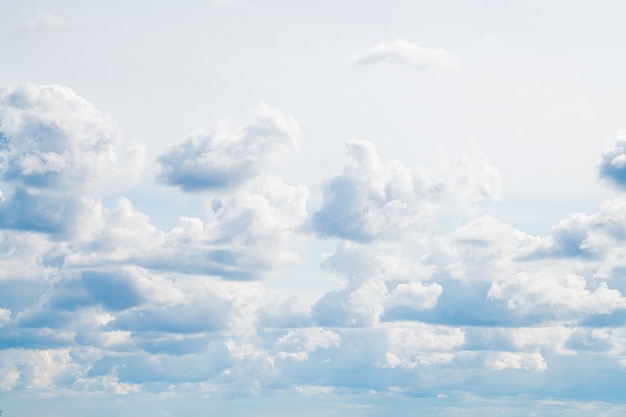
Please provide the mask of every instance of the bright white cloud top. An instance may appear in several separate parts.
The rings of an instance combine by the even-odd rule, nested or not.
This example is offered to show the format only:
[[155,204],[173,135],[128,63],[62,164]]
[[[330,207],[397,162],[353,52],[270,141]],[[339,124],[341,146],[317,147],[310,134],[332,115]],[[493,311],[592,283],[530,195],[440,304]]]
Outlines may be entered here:
[[[603,3],[592,9],[539,4],[472,6],[459,2],[427,7],[427,2],[381,9],[370,4],[337,5],[337,17],[361,8],[353,23],[330,19],[315,1],[298,6],[239,2],[192,2],[185,7],[158,5],[146,15],[146,3],[130,2],[127,19],[117,6],[80,8],[60,0],[54,11],[35,1],[29,8],[12,5],[0,19],[0,42],[8,55],[0,79],[0,408],[4,417],[64,415],[247,416],[362,416],[385,415],[552,416],[623,415],[626,379],[626,143],[623,99],[625,62],[615,57],[625,32],[617,11]],[[595,29],[584,42],[573,39],[583,21]],[[591,50],[597,59],[581,60]]]

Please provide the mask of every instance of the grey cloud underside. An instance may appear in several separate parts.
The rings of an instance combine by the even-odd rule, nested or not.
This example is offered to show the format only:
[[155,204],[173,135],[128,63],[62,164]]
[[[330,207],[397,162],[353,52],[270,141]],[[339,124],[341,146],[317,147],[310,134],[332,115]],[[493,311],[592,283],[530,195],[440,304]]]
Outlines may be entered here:
[[223,327],[228,319],[224,314],[225,310],[220,304],[220,300],[205,300],[207,304],[215,303],[216,305],[179,305],[167,308],[157,310],[153,308],[142,309],[138,309],[118,315],[116,319],[109,324],[110,327],[118,330],[141,331],[153,331],[177,333],[183,334],[209,332],[217,330]]
[[620,131],[615,136],[610,146],[602,155],[602,160],[599,169],[599,177],[605,179],[620,189],[626,189],[626,132]]
[[626,167],[616,167],[609,163],[604,163],[600,169],[600,176],[604,178],[608,179],[613,183],[622,189],[626,189]]
[[[255,121],[243,127],[219,126],[211,132],[197,131],[160,155],[161,181],[186,191],[197,191],[207,209],[204,218],[181,217],[171,230],[160,230],[124,196],[110,206],[103,202],[122,178],[131,180],[142,160],[141,144],[129,145],[112,121],[68,88],[27,86],[2,91],[0,103],[0,332],[0,389],[50,392],[60,388],[78,391],[107,391],[122,395],[145,391],[157,393],[204,392],[230,397],[312,389],[338,393],[400,391],[406,395],[458,395],[459,386],[473,396],[530,396],[564,398],[576,391],[582,398],[621,399],[624,387],[626,260],[626,204],[620,196],[606,202],[593,214],[574,214],[556,224],[548,237],[531,236],[482,212],[481,201],[498,199],[502,188],[501,174],[479,154],[453,156],[442,162],[442,168],[412,167],[380,155],[373,142],[348,140],[346,162],[339,172],[322,184],[320,207],[311,208],[306,186],[287,184],[272,171],[274,158],[296,149],[300,133],[296,121],[275,109],[260,105]],[[335,240],[336,246],[323,256],[318,273],[336,275],[339,284],[313,300],[269,293],[261,280],[297,263],[312,236]],[[604,163],[621,170],[623,149],[618,144],[602,156]],[[442,227],[442,212],[459,215]]]
[[221,126],[212,132],[198,131],[174,145],[158,158],[161,168],[158,179],[169,185],[177,186],[186,191],[218,190],[239,185],[251,179],[263,171],[279,155],[297,147],[300,139],[300,131],[296,121],[280,112],[262,104],[257,110],[257,121],[248,126],[239,128]]
[[54,234],[61,233],[69,227],[66,220],[69,216],[73,218],[78,208],[74,201],[65,201],[53,195],[44,196],[31,193],[22,188],[16,188],[13,194],[9,196],[6,201],[0,203],[0,224],[1,228]]

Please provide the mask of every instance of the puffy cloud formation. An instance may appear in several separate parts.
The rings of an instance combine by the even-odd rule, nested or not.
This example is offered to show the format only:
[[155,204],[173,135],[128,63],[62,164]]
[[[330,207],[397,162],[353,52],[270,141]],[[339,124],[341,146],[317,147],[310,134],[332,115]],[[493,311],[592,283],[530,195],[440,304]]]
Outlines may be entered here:
[[607,180],[612,184],[621,189],[626,189],[626,131],[620,131],[616,133],[610,146],[606,149],[602,155],[602,161],[599,170],[600,177]]
[[138,143],[124,143],[119,130],[114,121],[100,112],[90,103],[68,88],[57,86],[37,86],[33,84],[24,84],[14,88],[5,88],[0,91],[0,107],[2,179],[27,190],[53,189],[57,190],[78,188],[82,192],[106,192],[130,185],[140,172],[143,161],[143,145]]
[[487,198],[498,198],[501,187],[501,177],[497,170],[478,157],[463,155],[447,163],[438,171],[416,173],[398,161],[381,159],[373,143],[363,140],[349,140],[347,144],[349,160],[340,174],[328,181],[323,187],[323,207],[313,215],[312,224],[315,231],[323,236],[333,236],[360,242],[367,242],[376,239],[399,239],[408,233],[432,230],[436,222],[437,202],[473,204]]
[[0,206],[0,223],[4,228],[38,231],[48,233],[61,233],[77,229],[81,219],[87,216],[97,206],[100,195],[126,188],[132,184],[141,170],[145,153],[143,144],[130,142],[124,143],[118,128],[112,120],[101,113],[90,103],[67,88],[56,86],[37,86],[33,84],[24,84],[14,88],[3,88],[0,92],[0,178],[3,196]]
[[274,177],[262,177],[257,184],[230,196],[216,198],[211,201],[212,209],[204,225],[199,219],[181,219],[178,226],[170,231],[165,237],[162,248],[148,256],[145,261],[150,267],[181,270],[180,263],[184,259],[182,270],[189,268],[193,271],[236,279],[252,279],[263,275],[263,273],[298,261],[298,243],[301,239],[298,232],[307,215],[306,208],[308,190],[302,186],[291,186]]
[[335,326],[366,326],[378,323],[382,320],[393,320],[399,312],[427,310],[435,306],[442,292],[442,287],[437,283],[429,282],[434,269],[420,265],[403,256],[400,249],[396,246],[386,244],[374,245],[362,245],[345,241],[341,241],[334,252],[326,255],[322,264],[323,269],[338,274],[344,284],[342,289],[325,294],[313,307],[313,316],[321,324]]
[[297,121],[278,110],[263,104],[257,108],[258,121],[248,126],[237,128],[226,125],[219,126],[213,133],[203,130],[196,131],[180,142],[170,147],[159,159],[161,166],[160,179],[168,184],[177,186],[186,191],[218,190],[238,185],[257,175],[277,156],[298,147],[300,138],[300,130]]
[[[54,256],[49,255],[58,265],[75,268],[100,268],[112,264],[133,264],[153,269],[205,274],[232,279],[255,279],[267,272],[299,260],[297,231],[306,217],[307,188],[300,186],[289,186],[279,179],[261,171],[274,156],[298,144],[299,130],[297,123],[279,111],[263,105],[258,109],[259,121],[245,128],[223,130],[208,138],[218,144],[216,149],[205,148],[199,159],[223,164],[221,174],[226,178],[246,169],[245,186],[233,192],[212,197],[207,220],[181,217],[178,226],[168,232],[158,230],[143,213],[136,211],[128,198],[120,197],[113,208],[103,206],[101,196],[131,186],[143,164],[144,149],[142,144],[124,141],[115,123],[69,89],[57,86],[38,86],[26,84],[16,88],[4,88],[0,97],[0,178],[3,194],[0,203],[0,228],[48,234],[61,242],[54,249]],[[187,161],[184,157],[195,157],[195,153],[179,154],[174,151],[167,160],[172,172],[191,171],[197,161]],[[7,234],[13,239],[8,245],[17,245],[22,235]],[[12,255],[2,262],[18,262]],[[37,234],[30,240],[36,242]]]
[[404,65],[418,70],[422,70],[434,68],[441,69],[453,69],[457,67],[458,63],[449,52],[443,49],[418,46],[402,38],[387,42],[380,42],[357,56],[356,63],[360,65],[367,65],[385,63],[390,63]]
[[[621,197],[607,201],[593,214],[576,213],[557,223],[547,237],[532,236],[495,218],[477,203],[499,197],[501,176],[480,154],[469,154],[446,159],[438,166],[411,168],[398,161],[381,157],[371,141],[349,140],[347,160],[340,172],[322,184],[321,207],[310,208],[306,186],[287,184],[271,170],[274,156],[292,148],[299,134],[295,120],[262,106],[258,121],[242,129],[221,128],[175,145],[161,156],[163,180],[186,191],[196,190],[207,211],[204,217],[181,216],[170,230],[161,230],[134,206],[132,193],[109,204],[103,197],[136,176],[142,159],[142,146],[126,142],[113,122],[67,88],[26,85],[2,90],[0,112],[0,178],[3,190],[0,215],[0,390],[49,394],[64,390],[126,396],[149,393],[176,398],[191,394],[219,398],[271,396],[280,393],[323,398],[363,392],[392,399],[418,395],[438,401],[457,396],[487,398],[523,395],[563,398],[575,391],[583,398],[621,399],[625,386],[626,306],[623,273],[626,267],[626,203]],[[264,281],[280,271],[296,282],[331,273],[338,283],[315,294],[269,292]],[[336,245],[321,257],[320,268],[306,276],[283,268],[308,255],[304,242],[317,236]]]
[[94,213],[90,235],[81,241],[71,244],[64,258],[65,265],[69,267],[99,267],[112,263],[132,263],[147,268],[222,277],[226,279],[243,280],[257,279],[286,265],[296,263],[300,258],[298,250],[304,237],[299,235],[299,230],[307,217],[306,206],[308,191],[304,186],[291,186],[274,177],[264,177],[253,185],[230,196],[215,197],[210,203],[211,208],[205,220],[193,217],[180,217],[177,225],[167,232],[159,230],[150,223],[146,215],[136,210],[127,198],[119,198],[114,208],[99,207]]

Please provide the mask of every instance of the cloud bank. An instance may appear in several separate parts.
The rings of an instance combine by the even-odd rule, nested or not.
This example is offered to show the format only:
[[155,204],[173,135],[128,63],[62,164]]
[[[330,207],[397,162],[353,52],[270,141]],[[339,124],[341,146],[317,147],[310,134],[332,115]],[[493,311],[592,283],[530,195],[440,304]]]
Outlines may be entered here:
[[[260,396],[289,392],[299,395],[341,395],[360,392],[442,398],[466,395],[487,398],[514,396],[567,398],[575,391],[580,398],[620,400],[624,387],[626,301],[622,276],[626,266],[626,201],[621,195],[604,203],[595,214],[575,213],[556,224],[548,236],[532,236],[486,213],[481,203],[500,198],[503,178],[481,154],[454,155],[438,167],[413,167],[381,155],[374,144],[366,140],[348,140],[345,166],[320,185],[321,202],[313,207],[307,186],[287,183],[274,172],[273,158],[295,150],[301,134],[296,120],[276,109],[261,105],[256,121],[244,127],[195,132],[160,155],[160,181],[198,198],[207,209],[204,218],[181,216],[170,230],[161,230],[133,205],[132,193],[105,204],[105,196],[131,188],[143,161],[143,145],[125,139],[116,124],[67,87],[27,85],[3,88],[0,97],[0,319],[0,390],[7,392],[106,392],[117,397],[148,393],[177,397],[192,393],[217,398]],[[311,238],[331,242],[315,274],[336,276],[337,286],[312,300],[268,292],[264,281],[300,261]],[[619,182],[620,137],[602,156],[602,176]]]

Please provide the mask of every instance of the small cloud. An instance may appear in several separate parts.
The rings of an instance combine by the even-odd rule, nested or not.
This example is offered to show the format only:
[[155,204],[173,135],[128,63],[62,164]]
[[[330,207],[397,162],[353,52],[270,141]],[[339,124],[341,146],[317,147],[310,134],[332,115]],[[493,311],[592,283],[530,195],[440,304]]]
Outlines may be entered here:
[[356,65],[368,65],[384,63],[392,63],[407,66],[419,70],[423,70],[436,68],[441,69],[455,69],[458,65],[457,61],[446,50],[439,48],[421,47],[403,39],[399,39],[389,42],[381,42],[357,56]]
[[45,12],[37,16],[32,17],[27,20],[24,25],[25,28],[32,31],[36,31],[57,30],[66,28],[68,25],[67,21],[63,18],[53,13],[49,12]]

